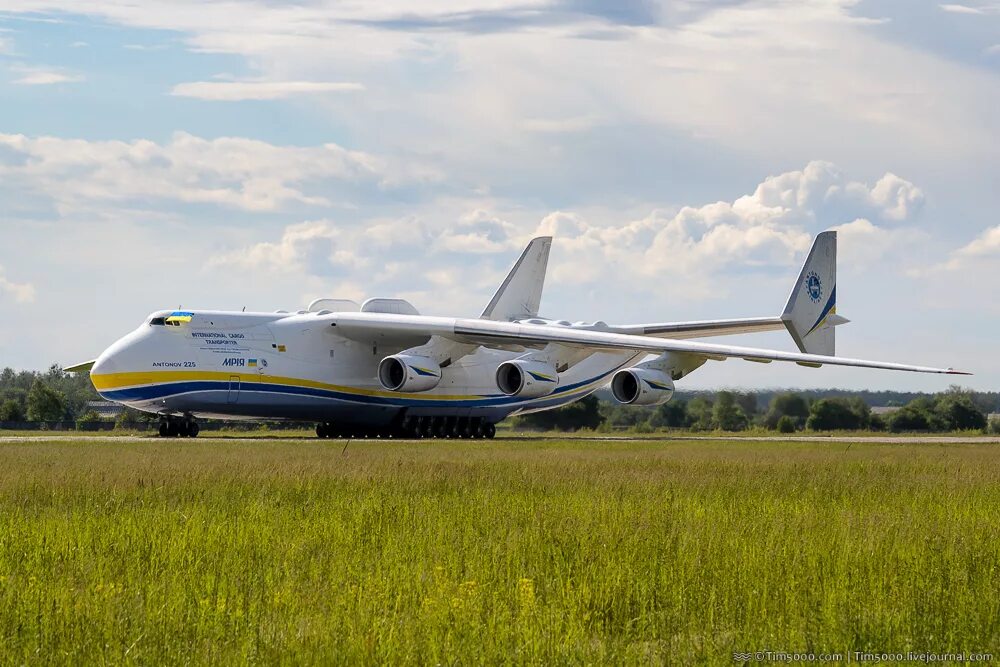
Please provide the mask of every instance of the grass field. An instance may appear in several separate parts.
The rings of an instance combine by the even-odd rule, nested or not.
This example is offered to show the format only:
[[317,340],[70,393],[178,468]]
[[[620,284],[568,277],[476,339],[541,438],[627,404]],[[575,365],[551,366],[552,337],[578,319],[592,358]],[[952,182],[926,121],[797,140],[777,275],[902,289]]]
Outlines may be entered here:
[[544,440],[353,442],[306,440],[195,440],[122,442],[66,439],[0,444],[0,663],[142,664],[325,663],[732,663],[733,650],[1000,652],[1000,445]]

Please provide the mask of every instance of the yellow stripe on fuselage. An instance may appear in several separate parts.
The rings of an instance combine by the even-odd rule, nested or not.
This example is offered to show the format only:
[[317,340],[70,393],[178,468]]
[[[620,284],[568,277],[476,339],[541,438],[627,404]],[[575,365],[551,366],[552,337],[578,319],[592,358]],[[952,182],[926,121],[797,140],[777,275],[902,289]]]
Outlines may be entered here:
[[[194,381],[230,381],[231,377],[238,376],[241,382],[264,382],[272,384],[328,390],[355,395],[388,398],[430,399],[437,400],[465,400],[494,397],[500,398],[500,395],[477,394],[455,395],[432,394],[427,392],[411,393],[378,390],[331,384],[307,379],[267,375],[230,373],[225,371],[143,371],[134,372],[91,374],[91,380],[98,391],[110,391],[136,387]],[[570,396],[587,391],[594,385],[604,381],[602,376],[589,383],[570,391],[564,392],[561,396]]]

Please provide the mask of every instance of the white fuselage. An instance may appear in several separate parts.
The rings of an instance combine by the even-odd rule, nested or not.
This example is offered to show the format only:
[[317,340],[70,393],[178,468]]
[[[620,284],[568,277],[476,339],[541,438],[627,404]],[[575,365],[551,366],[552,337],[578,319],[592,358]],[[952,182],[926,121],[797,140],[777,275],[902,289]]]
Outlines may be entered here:
[[[143,324],[102,353],[91,370],[92,381],[103,397],[152,413],[202,417],[288,419],[381,425],[401,416],[477,416],[494,423],[513,413],[557,407],[584,397],[609,381],[609,375],[644,356],[630,351],[595,352],[559,375],[557,388],[547,396],[529,399],[505,395],[497,388],[495,375],[498,364],[524,353],[480,347],[442,370],[440,383],[430,390],[410,393],[386,390],[378,381],[377,368],[382,358],[427,341],[394,334],[392,323],[401,317],[385,314],[385,331],[370,336],[342,335],[319,313],[254,313],[193,311],[189,321],[160,324],[170,311],[153,313]],[[370,319],[381,314],[364,314]]]

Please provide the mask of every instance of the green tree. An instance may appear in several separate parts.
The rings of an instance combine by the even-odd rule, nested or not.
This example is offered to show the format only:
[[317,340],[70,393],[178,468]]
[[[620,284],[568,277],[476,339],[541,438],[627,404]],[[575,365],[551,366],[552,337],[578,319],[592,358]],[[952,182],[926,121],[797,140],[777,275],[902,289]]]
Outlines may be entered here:
[[806,398],[796,393],[788,392],[774,396],[765,417],[764,422],[767,427],[772,429],[776,428],[779,420],[782,416],[789,416],[795,421],[796,428],[802,428],[809,416],[809,404]]
[[759,406],[759,402],[758,395],[754,392],[737,392],[734,394],[736,402],[746,415],[751,421],[758,412]]
[[650,412],[648,408],[629,405],[613,404],[605,404],[603,411],[604,417],[608,424],[615,427],[633,427],[648,420]]
[[949,423],[937,412],[935,403],[931,398],[922,397],[913,400],[889,416],[887,423],[889,430],[893,432],[912,431],[942,431],[949,430]]
[[650,425],[655,428],[671,427],[672,428],[681,428],[690,426],[690,419],[687,410],[687,405],[686,401],[670,401],[670,402],[657,406],[649,420]]
[[24,421],[24,411],[20,402],[14,399],[6,399],[0,406],[0,422],[13,422]]
[[688,403],[688,414],[692,429],[697,430],[710,430],[714,428],[713,415],[713,404],[710,400],[699,396]]
[[734,393],[726,391],[722,391],[717,394],[717,398],[712,411],[712,421],[715,427],[727,431],[736,431],[745,430],[748,425],[748,418],[744,411],[737,403]]
[[977,430],[985,428],[987,424],[986,414],[978,408],[973,399],[972,393],[953,386],[949,391],[938,396],[935,402],[935,411],[951,430]]
[[36,378],[29,392],[27,402],[27,416],[29,421],[56,421],[64,418],[66,410],[66,404],[64,394],[52,388],[41,378]]
[[778,431],[782,433],[792,433],[796,431],[796,423],[795,419],[788,415],[782,415],[779,419],[776,425]]
[[519,421],[521,425],[548,430],[574,431],[583,428],[595,429],[605,420],[601,413],[599,400],[593,394],[582,399],[561,408],[523,415]]
[[97,423],[103,421],[96,411],[90,410],[80,416],[76,420],[76,426],[77,430],[88,430],[86,425]]
[[855,430],[867,428],[870,422],[870,408],[859,398],[827,398],[818,400],[811,405],[809,418],[806,423],[807,428],[814,430]]

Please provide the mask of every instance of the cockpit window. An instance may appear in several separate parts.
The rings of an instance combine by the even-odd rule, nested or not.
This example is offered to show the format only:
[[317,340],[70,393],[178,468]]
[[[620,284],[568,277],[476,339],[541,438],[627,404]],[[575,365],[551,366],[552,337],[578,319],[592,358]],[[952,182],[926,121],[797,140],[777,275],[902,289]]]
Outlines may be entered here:
[[165,317],[155,317],[150,320],[150,326],[161,326],[165,325]]

